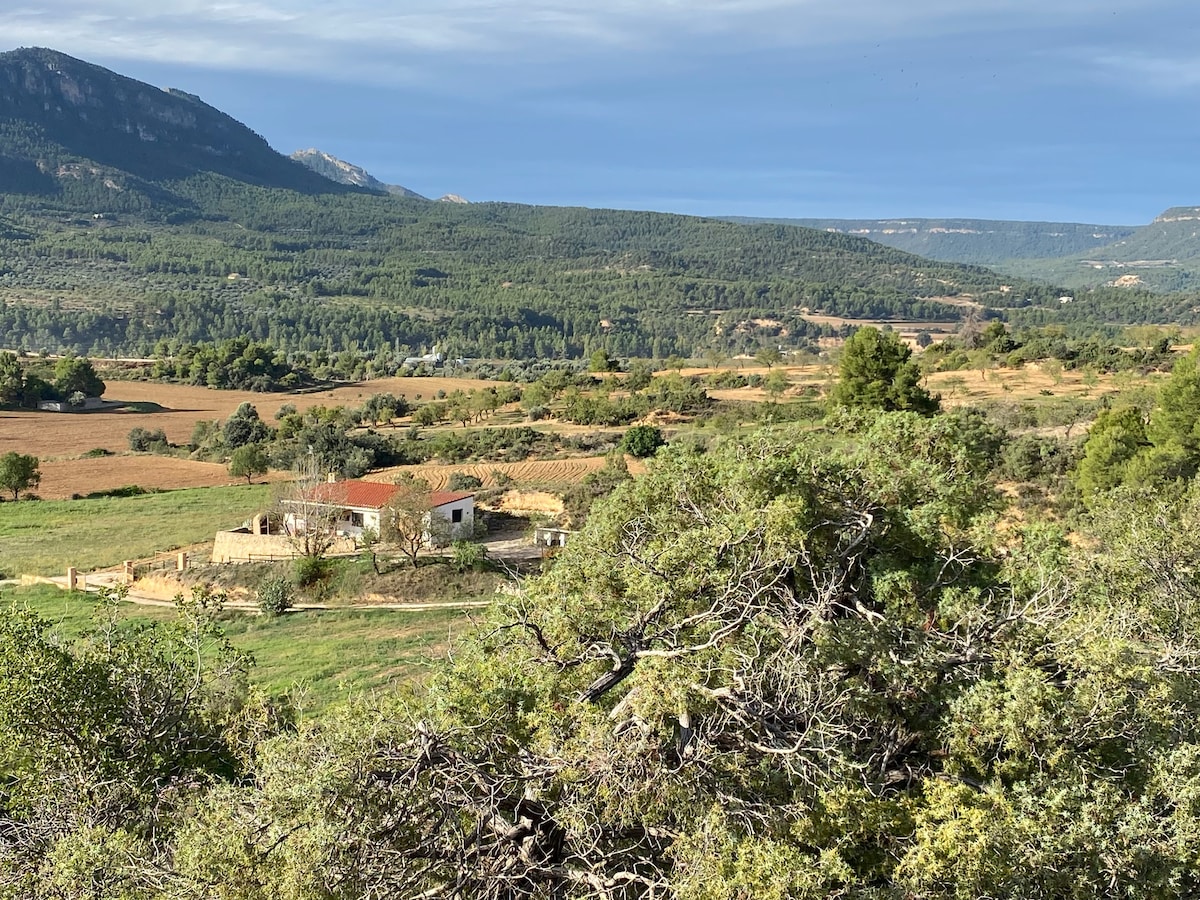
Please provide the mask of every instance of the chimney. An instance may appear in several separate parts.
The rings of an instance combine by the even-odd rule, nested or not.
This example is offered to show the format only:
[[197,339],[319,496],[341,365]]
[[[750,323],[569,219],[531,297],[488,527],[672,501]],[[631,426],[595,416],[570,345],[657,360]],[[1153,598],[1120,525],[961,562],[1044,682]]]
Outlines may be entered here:
[[327,476],[327,483],[336,483],[337,478],[336,473],[331,471]]

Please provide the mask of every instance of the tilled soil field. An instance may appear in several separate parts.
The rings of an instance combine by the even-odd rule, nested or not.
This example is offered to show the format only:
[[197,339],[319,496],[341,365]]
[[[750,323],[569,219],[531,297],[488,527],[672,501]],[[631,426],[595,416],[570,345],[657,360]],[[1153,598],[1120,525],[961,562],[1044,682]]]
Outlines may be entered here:
[[[131,455],[96,458],[42,461],[39,466],[42,476],[41,482],[34,493],[46,500],[62,499],[133,485],[148,489],[168,489],[221,486],[246,482],[232,479],[225,465],[151,455]],[[268,479],[285,479],[292,476],[286,472],[272,472]],[[254,481],[260,482],[265,479],[259,475]]]
[[129,431],[138,426],[152,431],[162,428],[171,444],[187,443],[197,422],[227,418],[243,402],[251,402],[264,420],[271,421],[281,405],[294,404],[299,410],[319,405],[357,406],[375,393],[390,393],[412,399],[431,399],[440,391],[468,390],[495,385],[491,382],[469,379],[416,377],[384,379],[307,394],[268,394],[240,391],[220,391],[191,386],[145,382],[109,382],[105,400],[157,404],[163,410],[150,413],[127,409],[81,413],[60,413],[21,411],[0,411],[0,453],[14,451],[38,456],[41,460],[76,457],[98,447],[119,453],[127,448]]
[[[430,464],[395,467],[378,471],[364,477],[366,481],[390,482],[400,473],[409,473],[428,482],[432,490],[445,490],[452,474],[463,473],[480,478],[486,488],[495,486],[495,472],[503,473],[514,480],[517,485],[531,485],[579,482],[587,475],[604,467],[605,457],[583,457],[554,460],[535,460],[513,463],[480,463],[449,465]],[[644,461],[627,457],[626,461],[631,474],[638,475],[645,471]]]

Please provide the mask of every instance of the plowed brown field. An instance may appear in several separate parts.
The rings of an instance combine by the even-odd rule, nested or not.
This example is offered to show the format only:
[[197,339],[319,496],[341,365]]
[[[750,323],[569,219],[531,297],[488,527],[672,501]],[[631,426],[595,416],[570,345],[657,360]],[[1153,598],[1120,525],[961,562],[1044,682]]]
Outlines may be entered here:
[[[43,478],[35,493],[45,499],[69,499],[73,495],[108,490],[135,484],[143,488],[169,489],[220,486],[245,482],[231,479],[224,465],[158,456],[140,455],[67,460],[42,461],[38,466]],[[287,472],[272,472],[267,480],[285,479],[292,476]],[[254,480],[260,482],[265,479],[260,476]]]
[[[432,490],[445,490],[452,474],[459,472],[480,478],[485,487],[495,486],[494,472],[503,472],[520,485],[580,482],[586,475],[602,468],[606,462],[602,456],[553,460],[537,460],[514,463],[482,463],[451,465],[430,464],[394,467],[377,471],[366,476],[364,480],[389,482],[402,473],[409,473],[428,482]],[[626,457],[630,473],[636,475],[644,473],[646,467],[643,461]]]
[[270,421],[281,406],[291,403],[301,410],[318,405],[358,405],[374,393],[391,393],[413,399],[434,397],[438,391],[470,390],[494,384],[480,380],[432,377],[383,379],[309,394],[267,394],[239,391],[218,391],[200,387],[144,382],[110,382],[104,399],[160,405],[164,411],[146,413],[124,410],[82,413],[0,412],[0,453],[15,451],[49,459],[78,456],[94,448],[105,448],[118,453],[126,449],[128,432],[136,426],[152,430],[163,429],[172,444],[187,443],[197,421],[227,418],[243,402],[253,403],[263,419]]

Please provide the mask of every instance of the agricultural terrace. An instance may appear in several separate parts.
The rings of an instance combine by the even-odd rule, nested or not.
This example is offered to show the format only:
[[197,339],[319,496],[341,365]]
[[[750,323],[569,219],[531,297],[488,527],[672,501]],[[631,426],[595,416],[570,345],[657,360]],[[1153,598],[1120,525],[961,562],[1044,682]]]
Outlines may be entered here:
[[[280,407],[290,403],[300,410],[331,405],[357,406],[376,393],[400,394],[418,403],[431,400],[441,391],[481,389],[494,383],[479,380],[432,377],[383,379],[309,394],[264,394],[142,382],[113,382],[108,394],[135,405],[120,411],[74,414],[20,411],[0,413],[0,453],[11,450],[40,456],[42,479],[36,493],[45,499],[65,499],[132,485],[157,490],[225,486],[237,483],[222,463],[163,455],[127,454],[130,429],[163,430],[172,443],[187,443],[198,421],[224,420],[243,402],[251,402],[264,420],[271,421]],[[1031,363],[1019,369],[989,368],[933,373],[926,378],[929,389],[940,394],[946,407],[984,401],[1045,403],[1060,399],[1097,397],[1106,392],[1127,390],[1136,384],[1133,372],[1107,374],[1084,370],[1066,370],[1052,361],[1046,364]],[[759,383],[771,370],[737,361],[720,368],[686,368],[683,375],[705,378],[735,373],[759,386],[709,387],[706,392],[716,402],[733,406],[791,400],[803,393],[809,397],[826,395],[837,374],[834,361],[776,368],[787,376],[789,390],[774,398]],[[429,481],[436,488],[445,487],[454,471],[474,475],[491,487],[493,474],[500,472],[525,486],[577,482],[604,464],[598,457],[498,463],[481,462],[447,467],[429,464],[387,469],[370,476],[379,481],[406,470]],[[571,438],[594,433],[596,426],[576,424],[552,417],[532,424],[518,405],[511,404],[471,428],[490,428],[529,425],[536,430]],[[462,424],[448,422],[423,428],[426,435],[462,430]],[[677,427],[679,416],[651,413],[650,421]],[[276,480],[290,478],[288,472],[273,472],[259,479]],[[411,418],[396,419],[397,427],[410,423]]]
[[79,456],[98,447],[117,452],[125,450],[129,431],[138,426],[150,430],[162,429],[172,444],[186,444],[197,422],[228,418],[244,401],[254,405],[263,419],[270,421],[282,406],[289,404],[302,411],[315,406],[359,405],[372,394],[389,393],[414,401],[432,399],[439,390],[448,392],[486,388],[494,383],[475,379],[427,377],[381,379],[310,393],[294,394],[215,390],[203,387],[149,382],[110,382],[104,399],[131,403],[134,407],[112,412],[74,413],[47,413],[28,411],[0,411],[0,453],[14,450],[47,459]]

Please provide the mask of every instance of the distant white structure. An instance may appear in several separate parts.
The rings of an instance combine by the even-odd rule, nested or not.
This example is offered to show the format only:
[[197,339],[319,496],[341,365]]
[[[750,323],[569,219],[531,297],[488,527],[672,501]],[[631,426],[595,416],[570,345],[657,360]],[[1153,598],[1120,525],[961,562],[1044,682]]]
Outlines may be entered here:
[[101,397],[88,397],[80,404],[73,404],[68,401],[51,400],[38,402],[38,411],[65,412],[74,412],[100,409],[108,405]]
[[446,359],[435,344],[432,352],[418,357],[409,357],[405,358],[403,365],[411,367],[415,367],[422,364],[433,367],[441,367],[444,363]]

